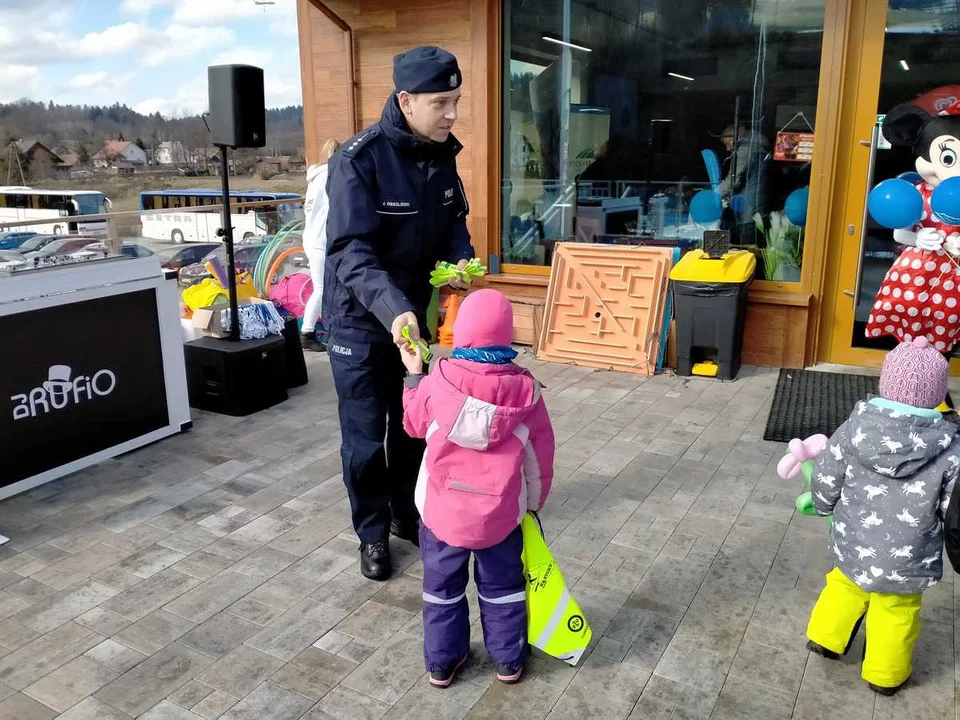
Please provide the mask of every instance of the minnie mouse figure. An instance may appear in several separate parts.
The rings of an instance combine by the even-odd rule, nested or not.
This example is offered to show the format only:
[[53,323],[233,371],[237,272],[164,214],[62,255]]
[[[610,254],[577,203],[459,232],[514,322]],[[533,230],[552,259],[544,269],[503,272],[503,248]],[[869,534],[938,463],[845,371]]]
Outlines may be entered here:
[[895,107],[885,118],[882,125],[883,136],[892,144],[912,148],[916,158],[915,166],[920,178],[915,187],[922,198],[923,210],[919,222],[910,229],[894,229],[894,240],[905,247],[887,273],[878,293],[866,327],[866,336],[874,338],[889,334],[901,342],[924,336],[939,352],[948,353],[960,335],[960,265],[955,258],[960,257],[960,226],[948,224],[935,214],[931,206],[931,199],[937,186],[949,178],[960,176],[960,100],[954,99],[941,107],[937,115],[931,115],[920,106],[910,103]]

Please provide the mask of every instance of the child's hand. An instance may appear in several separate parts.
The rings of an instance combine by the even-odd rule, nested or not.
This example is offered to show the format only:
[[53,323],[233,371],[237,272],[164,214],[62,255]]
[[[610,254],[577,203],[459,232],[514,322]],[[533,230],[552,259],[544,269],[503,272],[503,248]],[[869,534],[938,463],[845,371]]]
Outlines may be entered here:
[[407,345],[400,348],[401,359],[407,371],[412,374],[422,374],[423,370],[423,359],[421,351],[416,343],[408,343]]

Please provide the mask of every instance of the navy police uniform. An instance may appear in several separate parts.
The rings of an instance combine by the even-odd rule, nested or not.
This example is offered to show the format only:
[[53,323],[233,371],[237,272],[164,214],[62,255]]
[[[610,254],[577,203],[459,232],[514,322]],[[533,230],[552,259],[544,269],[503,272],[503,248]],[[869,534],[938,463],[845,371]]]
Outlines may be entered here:
[[[343,478],[351,501],[354,527],[362,544],[386,541],[392,521],[415,525],[418,516],[412,497],[425,445],[422,440],[411,439],[403,430],[402,386],[405,371],[389,330],[396,316],[414,311],[423,337],[428,337],[426,313],[433,291],[428,277],[439,260],[457,261],[475,257],[465,222],[469,207],[456,168],[456,157],[462,147],[452,134],[443,144],[425,142],[413,134],[400,110],[395,92],[388,98],[380,121],[345,143],[330,162],[327,190],[329,198],[328,241],[322,313],[329,332],[328,350],[338,398],[342,437]],[[440,92],[456,89],[463,82],[454,56],[438,48],[418,48],[395,58],[394,77],[397,91]]]

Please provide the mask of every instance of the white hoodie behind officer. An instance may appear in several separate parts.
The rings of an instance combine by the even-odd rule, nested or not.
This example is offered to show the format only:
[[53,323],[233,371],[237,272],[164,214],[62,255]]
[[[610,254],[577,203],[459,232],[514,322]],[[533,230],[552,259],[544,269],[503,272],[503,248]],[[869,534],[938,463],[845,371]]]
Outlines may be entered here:
[[321,314],[323,287],[323,280],[327,238],[326,228],[329,206],[326,188],[328,173],[328,161],[341,145],[336,139],[330,139],[324,145],[321,151],[322,164],[310,166],[307,172],[307,186],[304,205],[305,222],[302,236],[303,246],[308,259],[312,285],[312,293],[306,305],[301,330],[301,345],[306,350],[321,352],[326,350],[324,340],[317,338],[316,327]]

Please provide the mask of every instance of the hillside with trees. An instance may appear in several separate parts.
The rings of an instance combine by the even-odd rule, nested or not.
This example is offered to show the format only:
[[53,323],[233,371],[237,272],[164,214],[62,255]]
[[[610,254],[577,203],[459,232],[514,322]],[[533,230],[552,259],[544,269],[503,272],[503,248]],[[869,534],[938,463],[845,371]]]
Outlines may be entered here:
[[[25,138],[36,139],[53,150],[69,150],[77,155],[78,165],[85,165],[107,139],[120,139],[136,143],[152,158],[157,147],[164,141],[178,141],[189,151],[199,151],[209,146],[209,134],[201,116],[183,114],[177,117],[165,118],[159,114],[143,115],[124,105],[100,106],[61,105],[25,100],[0,105],[0,148],[7,149],[11,142]],[[266,110],[267,146],[257,153],[264,155],[294,155],[303,150],[303,122],[301,105]],[[11,158],[6,150],[0,154],[0,183],[6,176],[6,167]]]

